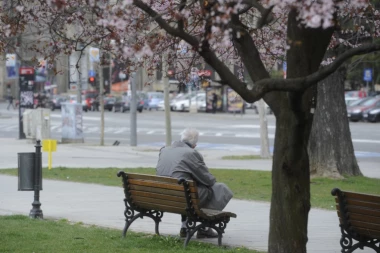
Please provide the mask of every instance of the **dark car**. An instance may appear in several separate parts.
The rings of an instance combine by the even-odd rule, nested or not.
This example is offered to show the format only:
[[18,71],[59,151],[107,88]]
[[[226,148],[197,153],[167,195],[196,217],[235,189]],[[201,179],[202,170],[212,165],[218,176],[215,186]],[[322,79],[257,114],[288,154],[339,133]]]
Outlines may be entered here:
[[380,97],[371,97],[371,98],[363,100],[363,102],[353,106],[349,106],[347,110],[347,114],[349,119],[354,122],[358,121],[363,119],[363,115],[372,109],[378,106],[380,106]]
[[52,111],[56,110],[57,109],[61,109],[61,103],[67,102],[68,98],[64,96],[54,96],[50,99],[49,103],[50,101],[50,107]]
[[364,112],[363,116],[364,120],[366,120],[370,122],[379,122],[380,120],[380,106],[376,106],[376,107],[372,109],[365,112]]
[[115,103],[116,101],[116,97],[112,96],[106,96],[108,97],[104,97],[103,102],[104,100],[104,110],[107,110],[112,111]]
[[115,101],[112,111],[115,112],[123,112],[125,111],[124,108],[125,101],[123,97],[119,96],[117,96],[116,98],[115,96]]
[[[130,105],[131,97],[127,95],[124,95],[122,98],[122,102],[118,103],[115,104],[115,112],[118,111],[122,112],[129,111],[130,109]],[[136,98],[137,104],[137,111],[141,113],[143,111],[144,107],[144,101],[138,94]]]

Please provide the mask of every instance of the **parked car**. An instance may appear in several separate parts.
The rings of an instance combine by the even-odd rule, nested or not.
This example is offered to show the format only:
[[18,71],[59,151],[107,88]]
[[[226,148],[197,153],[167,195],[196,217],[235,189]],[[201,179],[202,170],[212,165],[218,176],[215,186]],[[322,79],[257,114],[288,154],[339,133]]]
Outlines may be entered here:
[[61,103],[63,103],[67,101],[69,99],[65,96],[61,95],[54,95],[50,100],[50,102],[49,100],[51,110],[53,111],[57,109],[61,109]]
[[158,105],[158,109],[156,110],[163,111],[165,110],[165,104],[164,100],[163,100],[159,102]]
[[159,102],[164,100],[164,94],[160,92],[149,92],[145,94],[147,94],[148,98],[147,105],[144,100],[144,108],[150,110],[154,109],[158,110],[158,106]]
[[104,104],[104,110],[112,111],[115,103],[116,101],[116,97],[114,96],[106,96],[103,98]]
[[[114,108],[114,112],[120,111],[121,112],[129,111],[130,109],[130,107],[131,97],[127,95],[124,95],[121,99],[116,102]],[[143,111],[144,107],[144,102],[138,94],[136,99],[137,101],[137,111],[141,113]]]
[[119,112],[117,111],[124,112],[123,110],[124,104],[124,100],[122,96],[115,96],[115,99],[114,104],[112,108],[113,113],[114,112]]
[[[204,93],[198,93],[198,94],[191,97],[191,105],[197,104],[197,110],[206,110],[206,94]],[[179,100],[173,103],[172,106],[174,111],[189,111],[190,109],[190,100],[187,95],[181,100]]]
[[357,105],[351,106],[348,107],[347,111],[347,115],[350,120],[354,122],[356,122],[363,119],[363,114],[378,106],[380,106],[380,97],[372,97],[362,102]]
[[364,112],[363,116],[364,120],[366,120],[370,122],[379,122],[380,120],[380,106],[376,106],[376,107],[372,109],[365,112]]
[[348,91],[345,92],[345,102],[347,106],[351,105],[354,102],[363,98],[367,97],[367,93],[366,93],[363,88],[362,90]]
[[196,94],[184,93],[179,93],[178,95],[173,98],[170,102],[170,107],[171,111],[174,111],[174,107],[178,107],[174,105],[179,101],[190,100],[188,99]]
[[[82,110],[86,112],[90,109],[89,108],[87,104],[84,96],[82,94],[81,100],[82,100],[81,104],[82,102]],[[77,103],[77,95],[69,95],[69,97],[67,101],[67,102],[72,103]]]

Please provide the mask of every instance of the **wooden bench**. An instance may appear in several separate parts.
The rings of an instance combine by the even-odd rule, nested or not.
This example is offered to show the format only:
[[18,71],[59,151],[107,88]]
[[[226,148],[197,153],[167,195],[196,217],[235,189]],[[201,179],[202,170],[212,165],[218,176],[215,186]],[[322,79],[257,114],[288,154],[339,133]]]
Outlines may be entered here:
[[[335,188],[331,192],[334,197],[335,195],[336,207],[339,219],[342,236],[340,242],[343,253],[349,253],[359,248],[362,249],[366,247],[372,248],[375,252],[380,253],[380,196],[371,195],[351,192],[346,192]],[[358,242],[354,244],[353,239]]]
[[[150,175],[130,173],[126,173],[120,170],[116,176],[122,177],[125,197],[124,201],[126,206],[124,214],[126,219],[123,235],[125,237],[128,229],[133,222],[138,218],[149,217],[153,219],[155,223],[155,233],[159,235],[159,223],[165,212],[179,214],[187,216],[187,236],[184,244],[185,248],[195,232],[202,228],[209,227],[215,229],[218,234],[218,245],[221,246],[222,240],[222,235],[231,217],[237,218],[235,213],[200,208],[196,182],[182,179]],[[180,225],[180,218],[177,223]]]

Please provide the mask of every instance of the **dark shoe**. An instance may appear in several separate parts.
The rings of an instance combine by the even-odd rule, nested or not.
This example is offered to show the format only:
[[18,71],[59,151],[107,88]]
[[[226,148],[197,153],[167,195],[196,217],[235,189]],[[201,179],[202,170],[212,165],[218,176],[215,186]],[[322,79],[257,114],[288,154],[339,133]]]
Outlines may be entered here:
[[186,228],[181,228],[180,233],[180,237],[182,238],[186,238],[187,234]]
[[196,238],[200,239],[205,238],[218,238],[218,233],[213,230],[214,229],[209,228],[207,231],[203,230],[202,229],[198,230]]

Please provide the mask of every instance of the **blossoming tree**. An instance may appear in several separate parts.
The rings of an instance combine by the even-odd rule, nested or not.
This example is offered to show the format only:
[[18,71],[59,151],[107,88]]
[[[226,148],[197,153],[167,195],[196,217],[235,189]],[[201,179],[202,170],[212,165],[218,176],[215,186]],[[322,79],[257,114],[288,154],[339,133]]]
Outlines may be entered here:
[[[269,253],[306,253],[308,215],[310,208],[310,183],[309,158],[307,147],[317,101],[316,92],[317,83],[327,77],[352,56],[380,50],[380,45],[362,40],[350,41],[352,35],[361,34],[367,37],[378,37],[378,11],[366,0],[260,0],[122,0],[118,1],[92,0],[13,0],[13,4],[3,5],[0,30],[2,35],[0,49],[4,51],[13,46],[9,40],[23,32],[28,49],[52,59],[61,54],[69,54],[78,49],[77,45],[97,45],[104,52],[112,53],[114,57],[132,64],[146,64],[148,71],[152,71],[160,61],[163,53],[167,54],[169,63],[176,67],[177,78],[184,78],[193,65],[204,61],[214,68],[220,78],[219,82],[229,86],[250,103],[263,98],[276,115],[276,127],[272,174],[272,192],[270,216]],[[271,78],[269,70],[280,61],[287,61],[287,79]],[[247,72],[254,83],[253,87],[247,85],[241,77],[230,70],[230,65],[238,65]],[[324,59],[327,50],[342,44],[346,46],[345,50],[336,56]],[[352,20],[352,29],[342,29],[342,20]],[[115,41],[111,47],[111,40]]]

